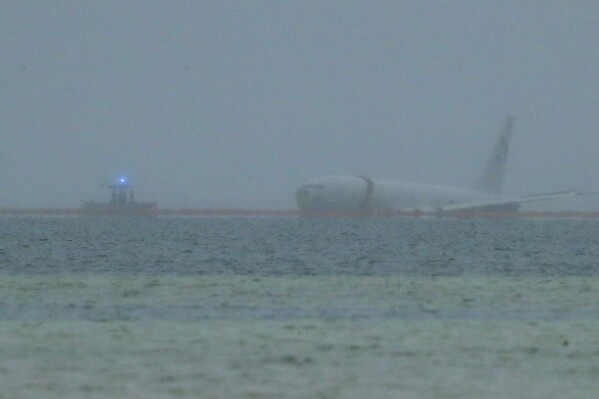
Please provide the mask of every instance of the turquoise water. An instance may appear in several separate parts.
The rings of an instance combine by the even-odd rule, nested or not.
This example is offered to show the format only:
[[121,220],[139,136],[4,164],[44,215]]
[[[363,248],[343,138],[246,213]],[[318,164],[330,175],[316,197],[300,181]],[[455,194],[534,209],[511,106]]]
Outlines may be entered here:
[[590,220],[374,219],[264,218],[162,218],[0,217],[0,398],[161,397],[242,398],[532,398],[591,398],[599,389],[599,222]]

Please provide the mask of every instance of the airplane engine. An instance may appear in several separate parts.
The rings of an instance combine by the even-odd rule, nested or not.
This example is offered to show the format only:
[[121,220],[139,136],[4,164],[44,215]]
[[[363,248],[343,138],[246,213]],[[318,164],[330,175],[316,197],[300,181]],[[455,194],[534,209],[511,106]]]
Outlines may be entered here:
[[358,178],[363,179],[366,183],[366,191],[365,191],[363,200],[360,204],[358,208],[359,211],[365,211],[370,209],[370,206],[372,202],[372,198],[374,193],[374,185],[373,181],[369,178],[364,176],[358,176]]

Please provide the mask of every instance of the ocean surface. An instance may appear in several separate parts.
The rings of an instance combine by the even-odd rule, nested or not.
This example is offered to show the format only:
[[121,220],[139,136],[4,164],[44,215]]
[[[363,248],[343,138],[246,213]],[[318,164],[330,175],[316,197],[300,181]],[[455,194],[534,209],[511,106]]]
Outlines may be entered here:
[[0,216],[0,398],[551,398],[595,398],[599,390],[599,220],[572,219],[331,218],[223,217],[24,217]]

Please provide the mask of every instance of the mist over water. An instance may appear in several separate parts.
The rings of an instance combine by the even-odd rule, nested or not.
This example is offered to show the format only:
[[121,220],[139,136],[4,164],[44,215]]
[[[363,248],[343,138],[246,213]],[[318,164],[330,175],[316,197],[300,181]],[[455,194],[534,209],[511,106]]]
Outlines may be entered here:
[[598,388],[599,285],[597,220],[584,220],[400,218],[229,218],[1,217],[0,226],[0,394],[9,397],[211,397],[215,398],[244,397],[410,397],[589,398]]
[[[596,88],[599,84],[598,5],[592,2],[545,1],[541,3],[460,1],[444,3],[417,2],[319,1],[286,2],[274,1],[225,2],[145,1],[141,4],[113,1],[88,3],[76,1],[34,2],[7,0],[0,3],[0,79],[3,89],[0,125],[0,207],[79,207],[82,200],[108,201],[107,186],[121,175],[128,176],[139,201],[156,201],[161,208],[295,208],[294,193],[305,180],[324,175],[363,175],[372,178],[470,187],[480,175],[505,116],[517,116],[504,187],[505,194],[522,195],[573,189],[599,191],[596,156],[599,146]],[[538,206],[567,210],[599,210],[596,196]]]

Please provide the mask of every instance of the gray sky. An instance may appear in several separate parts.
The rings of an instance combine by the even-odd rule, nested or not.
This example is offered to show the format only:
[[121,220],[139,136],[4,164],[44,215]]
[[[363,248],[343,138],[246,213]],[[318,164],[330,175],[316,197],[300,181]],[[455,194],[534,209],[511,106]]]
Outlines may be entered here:
[[[0,4],[0,206],[78,206],[83,199],[107,200],[109,192],[103,186],[125,173],[136,188],[138,200],[156,200],[161,207],[295,208],[294,190],[308,178],[332,174],[366,174],[370,177],[469,186],[481,172],[506,115],[518,117],[503,191],[514,195],[575,188],[599,191],[599,3],[590,1],[197,1],[43,1],[3,0]],[[599,196],[557,204],[563,208],[599,210]]]

